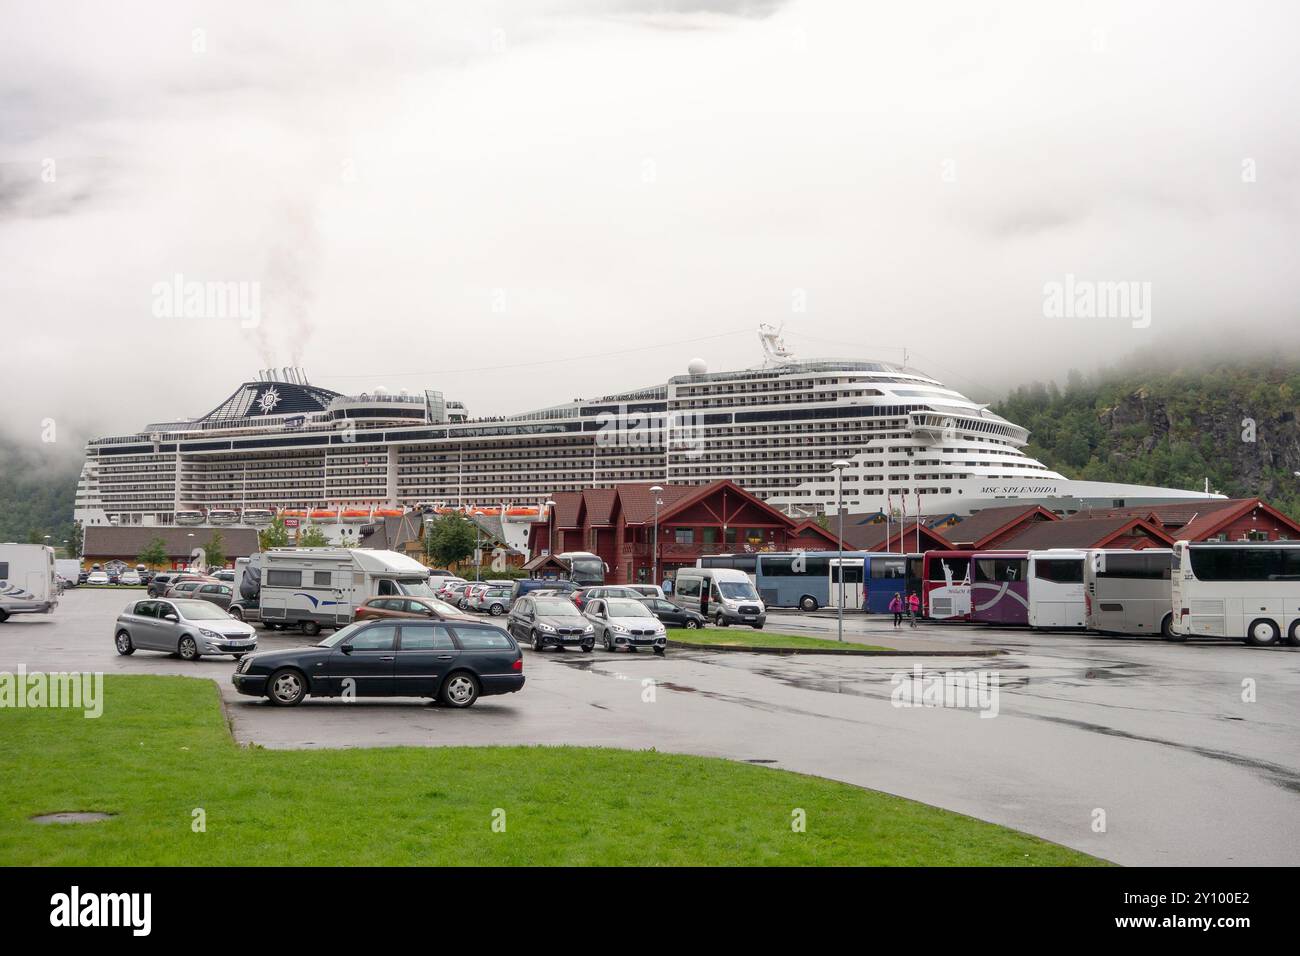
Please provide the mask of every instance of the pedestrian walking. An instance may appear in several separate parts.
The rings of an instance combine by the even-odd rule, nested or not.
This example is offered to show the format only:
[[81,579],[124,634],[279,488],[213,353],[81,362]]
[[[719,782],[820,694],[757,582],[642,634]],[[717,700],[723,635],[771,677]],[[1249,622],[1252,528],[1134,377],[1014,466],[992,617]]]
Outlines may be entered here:
[[907,600],[910,622],[910,627],[916,628],[920,607],[920,600],[914,591],[908,594]]
[[901,594],[896,592],[888,605],[888,609],[893,615],[893,628],[900,628],[902,621],[904,609],[904,603]]

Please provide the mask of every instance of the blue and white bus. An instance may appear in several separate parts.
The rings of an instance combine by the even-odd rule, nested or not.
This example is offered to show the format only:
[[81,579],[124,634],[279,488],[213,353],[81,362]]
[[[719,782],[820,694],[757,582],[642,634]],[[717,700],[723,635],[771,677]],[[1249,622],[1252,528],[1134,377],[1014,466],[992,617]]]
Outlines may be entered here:
[[[838,552],[763,552],[706,556],[696,562],[700,568],[729,568],[745,572],[750,578],[765,606],[814,610],[830,603],[831,557],[838,557]],[[851,556],[851,552],[845,552],[846,559]]]

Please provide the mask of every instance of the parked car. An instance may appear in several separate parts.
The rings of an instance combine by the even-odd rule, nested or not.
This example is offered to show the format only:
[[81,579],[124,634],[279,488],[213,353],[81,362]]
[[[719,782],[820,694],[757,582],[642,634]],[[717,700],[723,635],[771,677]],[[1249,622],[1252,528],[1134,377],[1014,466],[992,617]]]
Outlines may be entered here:
[[565,646],[577,645],[585,652],[591,652],[595,643],[595,630],[571,601],[560,597],[537,597],[529,595],[519,599],[511,609],[507,621],[507,628],[518,641],[531,644],[534,650],[541,652],[550,645],[561,649]]
[[164,594],[165,597],[178,597],[187,598],[192,596],[191,592],[205,584],[213,584],[218,583],[213,579],[205,577],[182,577],[181,579],[174,581]]
[[225,583],[201,583],[189,593],[192,598],[207,601],[219,607],[228,612],[234,596],[232,587]]
[[235,571],[232,569],[222,569],[210,574],[215,579],[226,583],[233,584],[235,580]]
[[476,590],[470,602],[470,610],[488,613],[493,616],[499,616],[506,612],[510,605],[511,589],[504,587],[489,586],[481,590]]
[[658,585],[635,584],[625,586],[644,598],[650,598],[665,599],[665,594],[662,588]]
[[107,571],[109,583],[113,585],[117,585],[120,583],[121,571]]
[[576,590],[576,586],[566,580],[536,579],[519,579],[514,582],[511,589],[511,605],[523,596],[544,590],[552,594],[560,593],[569,594]]
[[355,609],[354,616],[356,621],[369,620],[431,618],[442,620],[451,620],[469,621],[473,619],[461,613],[453,606],[435,598],[419,597],[399,597],[387,596],[369,598]]
[[161,597],[174,580],[181,576],[175,572],[161,572],[154,575],[148,584],[148,595],[155,597]]
[[142,571],[137,571],[140,577],[141,583],[147,586],[151,583],[157,572],[147,569]]
[[256,634],[250,625],[232,618],[221,609],[206,601],[194,600],[145,599],[131,602],[117,618],[114,639],[118,654],[130,655],[137,649],[157,650],[179,655],[186,660],[195,660],[205,655],[232,655],[238,659],[256,649]]
[[474,599],[479,592],[487,589],[489,585],[481,582],[470,582],[460,592],[460,596],[457,606],[464,610],[469,610]]
[[643,596],[628,586],[594,586],[575,591],[573,597],[573,603],[581,609],[589,601],[596,598],[619,598],[637,600]]
[[110,584],[110,577],[105,571],[91,571],[88,575],[86,583],[89,585],[106,585]]
[[516,641],[498,626],[478,621],[358,621],[344,627],[313,646],[248,655],[238,665],[231,679],[238,693],[265,697],[278,706],[295,706],[307,696],[390,696],[435,698],[449,707],[466,708],[482,696],[518,692],[525,684],[522,654]]
[[140,586],[142,583],[139,573],[133,570],[122,571],[119,576],[117,583],[122,585],[131,586]]
[[697,611],[681,608],[662,598],[646,598],[642,601],[660,622],[669,627],[681,627],[691,629],[704,628],[707,623],[707,619]]
[[607,651],[616,651],[621,646],[634,653],[638,647],[651,647],[657,655],[664,655],[666,647],[666,629],[646,604],[640,600],[624,598],[593,598],[587,602],[583,615],[594,628],[596,639],[601,641]]
[[88,583],[88,579],[91,572],[85,570],[81,570],[78,575],[78,584],[84,584]]
[[453,598],[454,593],[465,586],[468,582],[460,578],[446,578],[435,581],[431,580],[430,584],[434,587],[435,596],[441,600],[451,602]]

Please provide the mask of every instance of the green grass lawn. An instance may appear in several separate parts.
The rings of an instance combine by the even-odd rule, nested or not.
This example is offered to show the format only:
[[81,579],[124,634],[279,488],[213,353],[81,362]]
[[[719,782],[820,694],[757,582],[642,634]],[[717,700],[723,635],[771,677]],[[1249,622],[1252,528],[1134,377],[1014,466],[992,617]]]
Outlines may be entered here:
[[[275,751],[237,746],[227,731],[212,681],[179,677],[107,676],[103,717],[89,720],[70,710],[0,710],[0,865],[329,865],[428,864],[451,865],[695,865],[699,864],[1090,865],[1101,861],[1020,833],[899,798],[817,778],[717,759],[591,748],[544,747],[355,749],[328,751]],[[37,825],[32,814],[88,809],[119,814],[109,821],[78,825]],[[206,833],[191,832],[193,809],[206,811]],[[806,833],[791,831],[793,809],[806,810]],[[493,832],[493,812],[505,810],[506,832]],[[472,710],[448,719],[472,721],[479,715]]]
[[875,651],[892,650],[892,648],[819,638],[776,633],[750,628],[720,628],[711,626],[703,629],[669,628],[668,634],[670,640],[686,644],[711,645],[722,645],[732,647],[754,647],[799,649],[830,648],[854,651]]

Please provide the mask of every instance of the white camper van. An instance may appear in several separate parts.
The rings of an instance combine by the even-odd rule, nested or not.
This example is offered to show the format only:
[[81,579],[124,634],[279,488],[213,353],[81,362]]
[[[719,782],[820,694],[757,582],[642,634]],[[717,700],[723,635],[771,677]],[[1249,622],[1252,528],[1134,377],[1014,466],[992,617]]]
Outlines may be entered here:
[[76,587],[79,583],[79,577],[81,570],[81,562],[76,558],[62,559],[55,559],[55,569],[57,577],[62,579],[65,587]]
[[50,613],[57,604],[59,593],[56,577],[54,550],[49,545],[5,543],[0,545],[0,622],[4,622],[10,615],[18,613]]
[[433,597],[426,566],[395,551],[322,547],[318,548],[276,548],[256,555],[246,564],[237,565],[242,610],[232,604],[231,614],[277,627],[298,626],[308,635],[316,635],[323,628],[339,628],[351,622],[356,605],[373,596],[391,594]]

